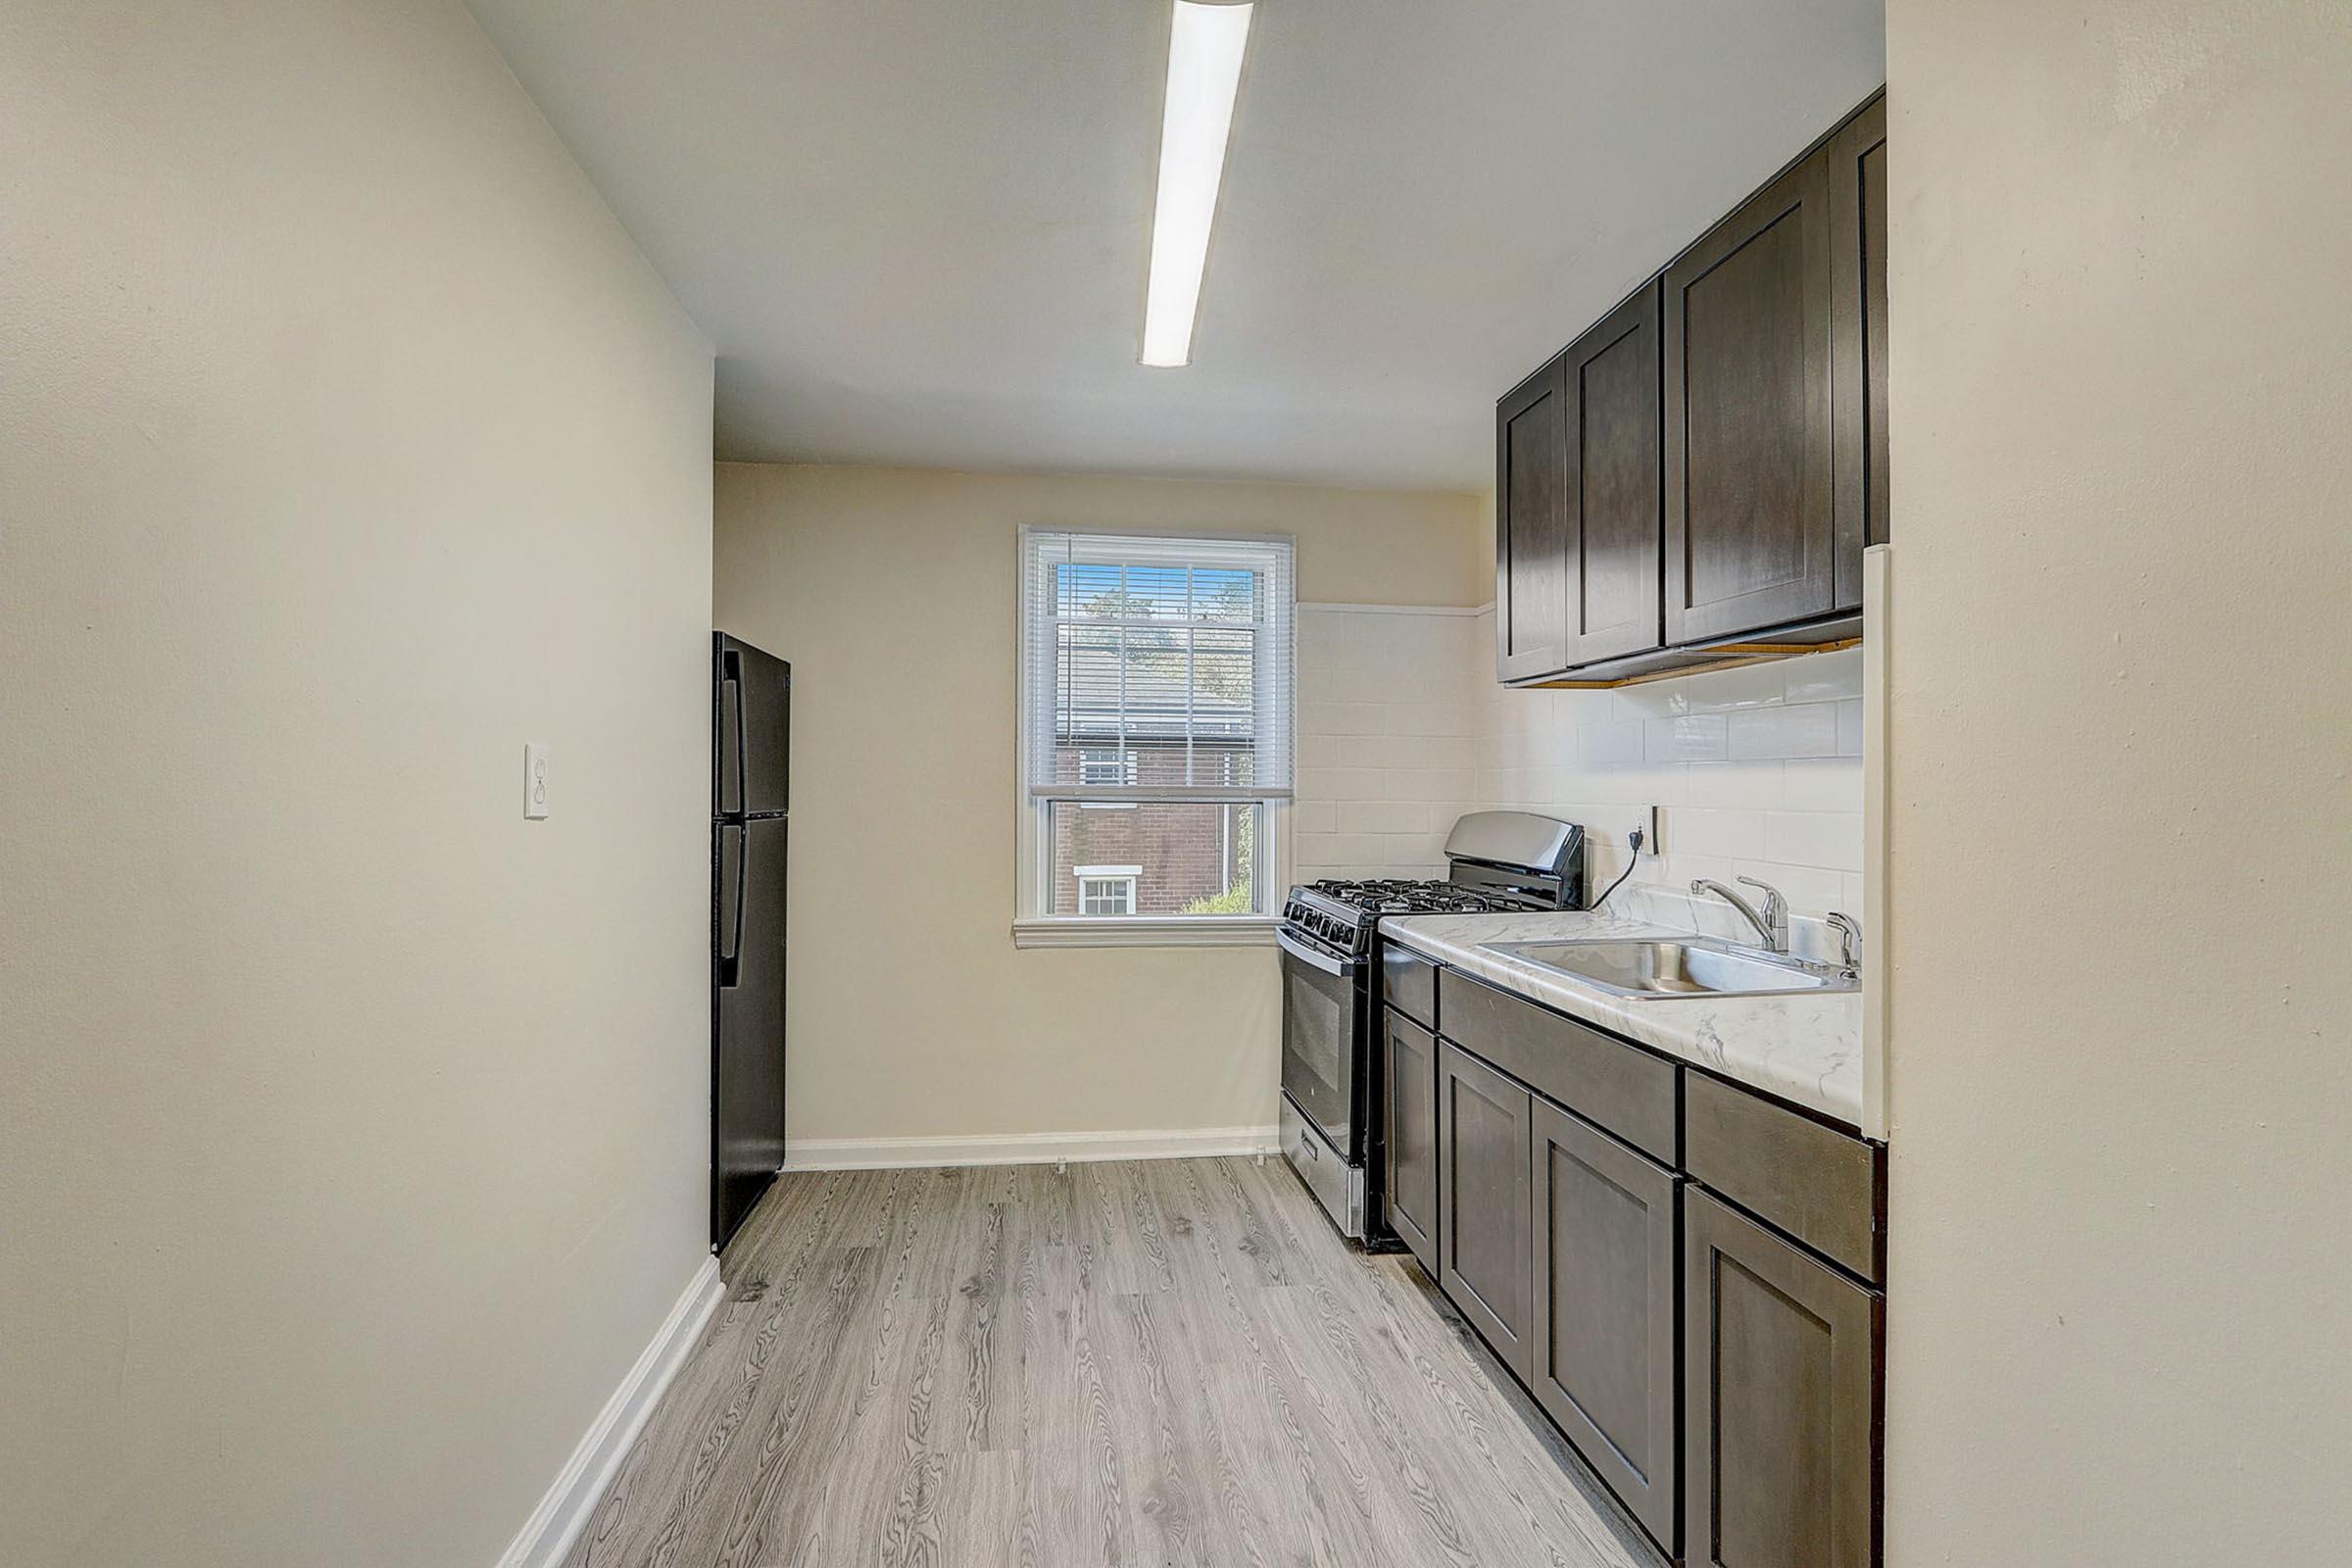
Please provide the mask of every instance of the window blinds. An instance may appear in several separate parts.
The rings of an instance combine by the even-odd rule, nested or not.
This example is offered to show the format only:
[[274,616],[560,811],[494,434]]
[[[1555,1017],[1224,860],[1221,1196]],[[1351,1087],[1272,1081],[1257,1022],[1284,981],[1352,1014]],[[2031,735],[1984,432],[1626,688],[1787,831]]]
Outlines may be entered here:
[[1294,615],[1293,548],[1287,540],[1100,535],[1031,529],[1022,533],[1024,767],[1030,796],[1069,800],[1254,800],[1289,797],[1292,789]]

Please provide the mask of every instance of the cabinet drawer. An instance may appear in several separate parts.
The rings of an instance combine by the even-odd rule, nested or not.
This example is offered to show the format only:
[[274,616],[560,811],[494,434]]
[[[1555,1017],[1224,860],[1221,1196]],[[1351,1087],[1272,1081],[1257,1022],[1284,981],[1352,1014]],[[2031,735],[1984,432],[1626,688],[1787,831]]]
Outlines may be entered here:
[[1438,990],[1445,1037],[1660,1160],[1674,1165],[1678,1154],[1678,1068],[1630,1045],[1447,968],[1440,973]]
[[1387,1004],[1428,1029],[1438,1028],[1436,998],[1436,963],[1409,950],[1394,944],[1385,944],[1383,948],[1382,970],[1383,995]]
[[1684,1122],[1685,1166],[1695,1179],[1874,1283],[1884,1278],[1879,1236],[1882,1150],[1702,1074],[1691,1073],[1685,1084]]

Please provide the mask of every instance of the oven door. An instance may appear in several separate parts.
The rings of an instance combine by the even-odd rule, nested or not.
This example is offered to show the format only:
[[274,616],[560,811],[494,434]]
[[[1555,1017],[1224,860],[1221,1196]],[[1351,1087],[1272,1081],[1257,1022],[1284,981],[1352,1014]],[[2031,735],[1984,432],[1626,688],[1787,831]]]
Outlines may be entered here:
[[1341,957],[1289,929],[1278,928],[1283,973],[1282,1088],[1348,1164],[1360,1163],[1361,1148],[1354,1117],[1359,1074],[1363,1071],[1364,1042],[1357,1037],[1364,959]]

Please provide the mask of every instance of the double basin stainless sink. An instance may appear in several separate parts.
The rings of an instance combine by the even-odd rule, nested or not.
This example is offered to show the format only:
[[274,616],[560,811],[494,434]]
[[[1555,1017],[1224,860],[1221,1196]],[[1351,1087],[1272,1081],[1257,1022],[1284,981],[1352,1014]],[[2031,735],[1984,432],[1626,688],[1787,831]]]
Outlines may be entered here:
[[1666,938],[1605,938],[1480,944],[1483,951],[1530,963],[1572,981],[1616,996],[1638,999],[1838,994],[1859,990],[1859,980],[1842,970],[1704,936]]

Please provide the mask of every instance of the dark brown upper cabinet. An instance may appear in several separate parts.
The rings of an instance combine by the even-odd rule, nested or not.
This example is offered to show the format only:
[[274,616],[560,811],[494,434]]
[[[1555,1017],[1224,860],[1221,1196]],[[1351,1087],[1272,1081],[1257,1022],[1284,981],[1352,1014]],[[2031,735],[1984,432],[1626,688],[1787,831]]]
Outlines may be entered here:
[[1566,437],[1563,585],[1566,592],[1567,662],[1571,667],[1655,649],[1662,644],[1660,578],[1662,557],[1660,292],[1654,279],[1570,346],[1562,360]]
[[1872,100],[1498,405],[1496,493],[1498,678],[1505,681],[1608,682],[1858,637],[1863,548],[1887,539],[1886,137],[1883,97]]
[[1886,141],[1885,99],[1870,103],[1839,130],[1830,145],[1833,232],[1832,273],[1835,337],[1833,361],[1838,598],[1842,605],[1860,604],[1862,549],[1888,540]]
[[1824,614],[1836,607],[1831,365],[1832,284],[1829,159],[1817,153],[1796,166],[1735,213],[1668,270],[1664,284],[1666,567],[1664,615],[1668,642],[1681,643],[1727,637]]
[[1564,356],[1555,359],[1498,402],[1495,496],[1498,678],[1507,681],[1539,677],[1558,671],[1568,663],[1566,614],[1567,416],[1563,380]]

